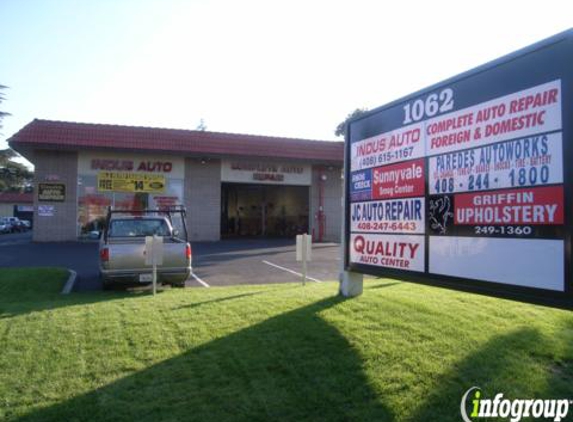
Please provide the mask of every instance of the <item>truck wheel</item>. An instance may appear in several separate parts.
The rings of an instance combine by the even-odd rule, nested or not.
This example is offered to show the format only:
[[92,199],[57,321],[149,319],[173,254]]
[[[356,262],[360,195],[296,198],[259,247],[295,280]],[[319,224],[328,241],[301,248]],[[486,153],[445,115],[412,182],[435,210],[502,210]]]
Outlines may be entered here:
[[113,288],[113,283],[108,279],[104,277],[100,274],[99,278],[101,282],[103,290],[107,290],[106,291],[114,289]]

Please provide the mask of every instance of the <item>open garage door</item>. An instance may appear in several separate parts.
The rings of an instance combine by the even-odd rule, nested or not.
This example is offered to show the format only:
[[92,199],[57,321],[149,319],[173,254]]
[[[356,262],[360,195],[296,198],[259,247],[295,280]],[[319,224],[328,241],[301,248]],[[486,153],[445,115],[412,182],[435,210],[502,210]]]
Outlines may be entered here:
[[221,214],[221,236],[226,238],[233,237],[253,237],[257,236],[278,237],[291,237],[308,231],[309,223],[309,186],[264,185],[235,183],[222,183]]

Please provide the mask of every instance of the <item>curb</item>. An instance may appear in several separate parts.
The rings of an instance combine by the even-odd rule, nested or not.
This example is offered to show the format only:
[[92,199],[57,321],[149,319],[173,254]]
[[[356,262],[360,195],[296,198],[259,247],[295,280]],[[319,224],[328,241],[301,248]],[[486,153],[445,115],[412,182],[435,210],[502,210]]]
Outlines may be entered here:
[[61,292],[61,294],[70,294],[74,286],[75,282],[77,278],[77,274],[74,270],[68,269],[69,275],[69,276]]

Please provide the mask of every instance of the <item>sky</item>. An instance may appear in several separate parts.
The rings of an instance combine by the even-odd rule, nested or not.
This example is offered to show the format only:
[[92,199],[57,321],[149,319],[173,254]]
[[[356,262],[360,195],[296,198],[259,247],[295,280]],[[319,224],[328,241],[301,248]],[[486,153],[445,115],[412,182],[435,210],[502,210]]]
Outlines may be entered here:
[[214,131],[327,140],[335,140],[334,128],[355,108],[374,108],[573,27],[573,5],[572,1],[442,1],[290,0],[286,1],[128,0],[0,0],[0,84],[8,86],[0,110],[13,114],[2,122],[0,149],[7,147],[5,140],[35,118],[56,120],[189,129],[196,129],[203,118],[207,130]]

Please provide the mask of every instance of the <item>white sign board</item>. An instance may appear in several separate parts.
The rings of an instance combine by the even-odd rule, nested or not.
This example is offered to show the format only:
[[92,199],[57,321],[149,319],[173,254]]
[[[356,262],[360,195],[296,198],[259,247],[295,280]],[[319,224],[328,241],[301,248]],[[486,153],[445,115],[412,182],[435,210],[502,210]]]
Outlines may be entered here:
[[296,260],[301,261],[305,260],[310,262],[312,258],[312,237],[308,235],[296,235]]
[[50,217],[54,216],[54,212],[55,208],[53,205],[38,205],[38,216],[43,217]]
[[153,265],[162,265],[163,263],[164,248],[163,247],[163,238],[159,236],[145,236],[145,264],[150,266]]

